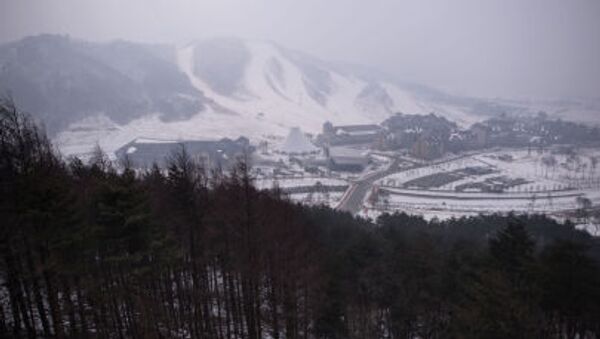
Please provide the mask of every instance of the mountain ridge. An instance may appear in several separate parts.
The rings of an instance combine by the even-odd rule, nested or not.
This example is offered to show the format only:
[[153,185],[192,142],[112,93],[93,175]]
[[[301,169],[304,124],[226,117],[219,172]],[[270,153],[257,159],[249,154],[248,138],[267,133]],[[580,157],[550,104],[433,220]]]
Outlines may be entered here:
[[[298,126],[310,133],[318,133],[325,120],[337,124],[379,123],[396,112],[415,114],[438,114],[465,126],[496,114],[530,114],[540,108],[552,110],[552,104],[534,105],[505,100],[501,101],[454,96],[426,86],[405,83],[385,73],[373,71],[372,67],[328,62],[308,54],[290,49],[273,42],[232,38],[219,38],[199,40],[183,46],[144,44],[122,40],[100,43],[53,35],[40,35],[0,45],[0,94],[11,94],[18,106],[46,124],[50,133],[65,154],[81,154],[98,143],[109,152],[137,137],[158,137],[170,139],[205,139],[245,135],[255,140],[275,140],[287,135],[289,128]],[[568,103],[555,112],[567,112],[576,104]],[[580,106],[583,111],[596,111],[596,106]]]

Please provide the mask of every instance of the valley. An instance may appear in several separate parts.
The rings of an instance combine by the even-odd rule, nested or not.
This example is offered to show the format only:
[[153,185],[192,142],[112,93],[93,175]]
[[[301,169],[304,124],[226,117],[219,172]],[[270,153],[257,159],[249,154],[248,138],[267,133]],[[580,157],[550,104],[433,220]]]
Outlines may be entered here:
[[[580,127],[579,120],[592,127],[598,103],[573,100],[551,101],[490,100],[454,96],[422,86],[407,84],[377,72],[369,72],[325,61],[271,42],[230,38],[201,40],[180,46],[139,44],[123,41],[92,43],[61,36],[40,35],[0,46],[1,79],[3,84],[21,83],[19,79],[27,77],[26,85],[12,86],[15,101],[38,119],[49,122],[51,137],[65,158],[76,156],[86,161],[98,146],[115,162],[127,154],[135,159],[134,148],[145,149],[145,167],[153,161],[161,162],[173,149],[159,143],[181,144],[197,149],[200,159],[227,164],[242,147],[250,147],[257,188],[279,187],[295,201],[311,205],[322,204],[358,215],[374,218],[384,212],[403,212],[431,217],[445,218],[484,213],[541,212],[560,218],[573,217],[585,198],[597,204],[597,172],[591,162],[596,132]],[[316,151],[305,154],[282,150],[289,130],[299,128]],[[583,159],[574,175],[564,167],[572,165],[573,157]],[[36,73],[25,72],[26,67],[37,68],[37,59],[47,68]],[[77,96],[94,97],[97,92],[104,100],[76,101]],[[247,146],[234,144],[241,136],[249,141]],[[218,152],[224,145],[233,145],[228,154]],[[28,53],[30,59],[15,59],[21,53]],[[68,83],[87,84],[76,88],[68,87]]]

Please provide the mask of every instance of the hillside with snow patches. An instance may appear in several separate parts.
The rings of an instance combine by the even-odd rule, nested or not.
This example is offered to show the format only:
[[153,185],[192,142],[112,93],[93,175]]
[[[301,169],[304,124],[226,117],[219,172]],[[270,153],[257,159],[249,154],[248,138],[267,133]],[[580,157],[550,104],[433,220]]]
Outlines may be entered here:
[[68,129],[58,134],[55,139],[64,154],[82,154],[88,152],[97,144],[110,153],[134,138],[141,137],[171,140],[186,139],[212,139],[224,137],[235,138],[243,134],[253,140],[280,140],[293,127],[300,127],[305,133],[319,133],[324,122],[329,121],[336,124],[380,123],[394,113],[428,114],[434,112],[465,125],[481,118],[472,113],[471,107],[422,99],[415,93],[388,81],[379,81],[336,68],[316,59],[284,48],[269,42],[228,39],[216,39],[187,45],[176,49],[174,61],[181,72],[186,75],[193,87],[204,96],[204,105],[197,113],[188,118],[169,121],[160,118],[160,112],[152,112],[123,124],[116,123],[105,115],[99,114],[87,117],[71,124]]
[[[270,42],[225,38],[200,41],[183,46],[147,45],[128,42],[92,43],[59,36],[45,36],[28,38],[0,46],[0,91],[12,93],[17,104],[50,127],[51,136],[64,155],[86,155],[98,144],[110,154],[134,138],[149,138],[166,140],[236,138],[243,135],[254,141],[265,140],[280,142],[292,127],[299,127],[305,132],[317,134],[325,121],[329,121],[336,125],[345,124],[380,123],[394,113],[421,114],[435,113],[465,126],[489,116],[501,113],[517,114],[531,113],[526,106],[520,104],[452,96],[426,87],[404,84],[389,76],[359,67],[333,64]],[[561,107],[562,113],[570,107]]]

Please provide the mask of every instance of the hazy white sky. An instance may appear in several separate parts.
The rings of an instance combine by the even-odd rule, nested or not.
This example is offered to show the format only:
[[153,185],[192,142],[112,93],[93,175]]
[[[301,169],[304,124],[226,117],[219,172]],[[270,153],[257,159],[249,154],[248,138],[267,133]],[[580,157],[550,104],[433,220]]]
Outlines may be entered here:
[[184,43],[197,38],[224,36],[273,40],[285,46],[304,51],[325,59],[365,64],[395,74],[406,80],[430,85],[460,94],[493,97],[600,97],[600,0],[273,0],[0,0],[0,41],[4,42],[39,33],[60,33],[97,41],[120,38],[138,41]]

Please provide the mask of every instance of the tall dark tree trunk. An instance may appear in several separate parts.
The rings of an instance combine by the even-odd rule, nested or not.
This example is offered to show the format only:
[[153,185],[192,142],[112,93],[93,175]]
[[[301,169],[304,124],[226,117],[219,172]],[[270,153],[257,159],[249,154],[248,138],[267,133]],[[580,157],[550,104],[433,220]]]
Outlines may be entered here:
[[58,338],[64,338],[64,331],[62,319],[61,311],[58,299],[58,293],[55,287],[54,280],[52,273],[48,270],[44,270],[43,274],[46,286],[47,287],[48,299],[54,331],[54,335]]
[[51,334],[50,328],[45,308],[41,290],[38,279],[39,279],[38,275],[34,267],[33,258],[31,248],[28,241],[24,240],[27,251],[27,264],[31,278],[32,283],[32,287],[37,309],[38,314],[42,325],[43,332],[45,336],[50,336]]

